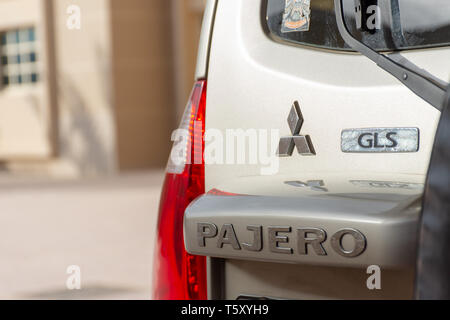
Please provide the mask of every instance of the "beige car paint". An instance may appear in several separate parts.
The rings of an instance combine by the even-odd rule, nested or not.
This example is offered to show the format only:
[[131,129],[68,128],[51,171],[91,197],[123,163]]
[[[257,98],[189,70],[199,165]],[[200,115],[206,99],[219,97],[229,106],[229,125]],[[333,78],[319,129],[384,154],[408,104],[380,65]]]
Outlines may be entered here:
[[[196,78],[207,77],[206,129],[217,129],[225,134],[226,129],[279,129],[281,135],[291,135],[286,120],[293,101],[298,101],[304,117],[302,132],[311,136],[316,152],[315,156],[303,157],[294,152],[293,157],[281,158],[278,172],[270,176],[261,175],[261,165],[228,165],[206,164],[205,175],[206,190],[217,189],[228,192],[255,196],[293,198],[309,197],[308,204],[314,204],[330,216],[342,214],[340,208],[324,207],[324,197],[338,197],[352,201],[363,198],[386,203],[413,200],[413,219],[417,219],[420,208],[421,187],[425,180],[436,128],[440,113],[366,58],[358,54],[319,50],[305,46],[296,46],[276,41],[265,31],[264,23],[263,0],[209,0],[206,12]],[[357,266],[333,266],[296,263],[250,261],[233,258],[208,258],[209,298],[235,299],[240,295],[298,299],[335,298],[360,299],[383,298],[412,299],[415,264],[410,259],[409,265],[394,269],[382,265],[382,290],[370,290],[366,287],[367,267],[364,263]],[[347,128],[370,128],[375,127],[412,127],[420,129],[420,144],[418,152],[408,153],[353,154],[341,152],[341,131]],[[445,80],[449,78],[450,63],[448,47],[435,49],[406,51],[401,54],[422,68]],[[284,182],[289,181],[303,181],[322,180],[327,190],[326,194],[306,188],[296,188]],[[234,209],[230,214],[239,217],[239,212]],[[376,253],[390,248],[375,248]],[[368,237],[368,253],[372,240]],[[416,187],[395,187],[408,185]],[[348,227],[352,227],[350,217]]]

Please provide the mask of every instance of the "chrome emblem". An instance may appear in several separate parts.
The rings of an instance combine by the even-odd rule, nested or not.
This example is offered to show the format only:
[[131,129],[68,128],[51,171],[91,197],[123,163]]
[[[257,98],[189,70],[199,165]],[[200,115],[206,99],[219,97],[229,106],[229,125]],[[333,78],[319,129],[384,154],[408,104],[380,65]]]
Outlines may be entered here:
[[[327,240],[327,231],[321,228],[311,227],[304,227],[294,228],[290,226],[273,226],[251,225],[246,226],[246,234],[238,234],[231,223],[224,224],[220,227],[213,223],[205,222],[201,222],[197,224],[197,243],[199,247],[207,247],[208,243],[222,249],[225,245],[235,250],[239,251],[243,250],[259,252],[263,250],[266,245],[270,252],[278,254],[291,254],[307,255],[312,252],[319,256],[326,256],[327,253],[323,245]],[[330,246],[336,253],[343,257],[350,258],[356,257],[360,255],[365,251],[367,244],[366,237],[358,230],[351,228],[343,228],[334,233],[329,240]],[[344,235],[353,238],[354,245],[351,249],[343,247],[343,241]],[[241,242],[240,237],[251,239],[250,243]],[[268,243],[263,245],[263,239],[268,239]],[[297,246],[289,246],[290,241]]]
[[350,180],[350,184],[351,183],[356,186],[360,187],[371,188],[384,188],[395,189],[416,190],[421,190],[425,187],[423,183],[397,182],[393,181],[384,181],[364,180]]
[[313,191],[319,191],[326,192],[329,190],[323,186],[325,186],[325,184],[323,180],[308,180],[306,183],[301,181],[285,181],[284,183],[291,186],[296,187],[304,188],[308,187],[309,188]]
[[287,120],[292,136],[286,137],[281,137],[277,153],[278,157],[285,157],[292,156],[293,151],[295,146],[299,154],[304,156],[311,155],[315,155],[315,151],[314,149],[309,135],[299,135],[304,121],[300,108],[299,104],[296,100],[292,106]]
[[406,152],[417,152],[419,149],[419,128],[365,128],[363,129],[347,129],[342,131],[341,138],[341,149],[343,152],[354,153],[383,153]]

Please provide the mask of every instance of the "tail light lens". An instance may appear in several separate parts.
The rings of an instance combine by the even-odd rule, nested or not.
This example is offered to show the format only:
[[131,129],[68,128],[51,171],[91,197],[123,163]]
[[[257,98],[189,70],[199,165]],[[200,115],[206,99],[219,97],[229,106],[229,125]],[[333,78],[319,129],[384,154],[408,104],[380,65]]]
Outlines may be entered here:
[[207,299],[206,276],[206,257],[189,255],[185,250],[183,231],[183,221],[185,208],[197,197],[205,192],[203,155],[204,149],[205,108],[206,100],[206,81],[199,81],[195,83],[178,131],[186,133],[180,139],[175,141],[168,164],[163,188],[160,201],[158,225],[157,230],[157,241],[154,260],[154,286],[153,299]]

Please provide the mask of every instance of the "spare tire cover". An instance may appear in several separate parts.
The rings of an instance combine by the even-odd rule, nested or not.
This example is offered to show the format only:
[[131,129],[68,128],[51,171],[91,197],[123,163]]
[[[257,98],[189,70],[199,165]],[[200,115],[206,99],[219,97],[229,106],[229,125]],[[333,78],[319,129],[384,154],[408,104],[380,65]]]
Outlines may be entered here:
[[421,299],[450,299],[450,169],[450,87],[447,92],[447,96],[436,135],[428,173],[423,202],[423,208],[420,229],[416,275],[416,298]]

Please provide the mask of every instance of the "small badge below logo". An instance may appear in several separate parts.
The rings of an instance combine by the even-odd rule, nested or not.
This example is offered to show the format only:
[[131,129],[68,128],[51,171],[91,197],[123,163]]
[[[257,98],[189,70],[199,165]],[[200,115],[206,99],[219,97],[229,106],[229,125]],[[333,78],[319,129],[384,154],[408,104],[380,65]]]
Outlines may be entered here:
[[292,156],[293,151],[295,146],[299,154],[304,155],[315,155],[315,151],[314,149],[309,135],[304,136],[299,134],[302,127],[304,121],[299,105],[297,101],[295,101],[292,107],[287,120],[292,134],[292,136],[286,137],[281,137],[277,153],[278,157],[285,157]]
[[323,180],[309,180],[305,183],[306,182],[296,181],[285,181],[284,183],[291,186],[296,187],[305,188],[309,188],[313,191],[317,191],[326,192],[329,190],[323,186],[325,186],[325,184]]
[[310,13],[311,15],[310,6],[310,0],[285,0],[285,10],[283,16],[281,31],[283,33],[292,32],[309,31],[310,21]]
[[364,129],[347,129],[342,131],[341,138],[341,151],[349,153],[384,153],[407,152],[417,152],[419,149],[419,128],[366,128]]
[[383,181],[363,180],[350,180],[350,184],[351,183],[356,186],[360,187],[369,188],[384,188],[395,189],[416,190],[421,190],[425,187],[423,183],[399,182],[391,181]]

